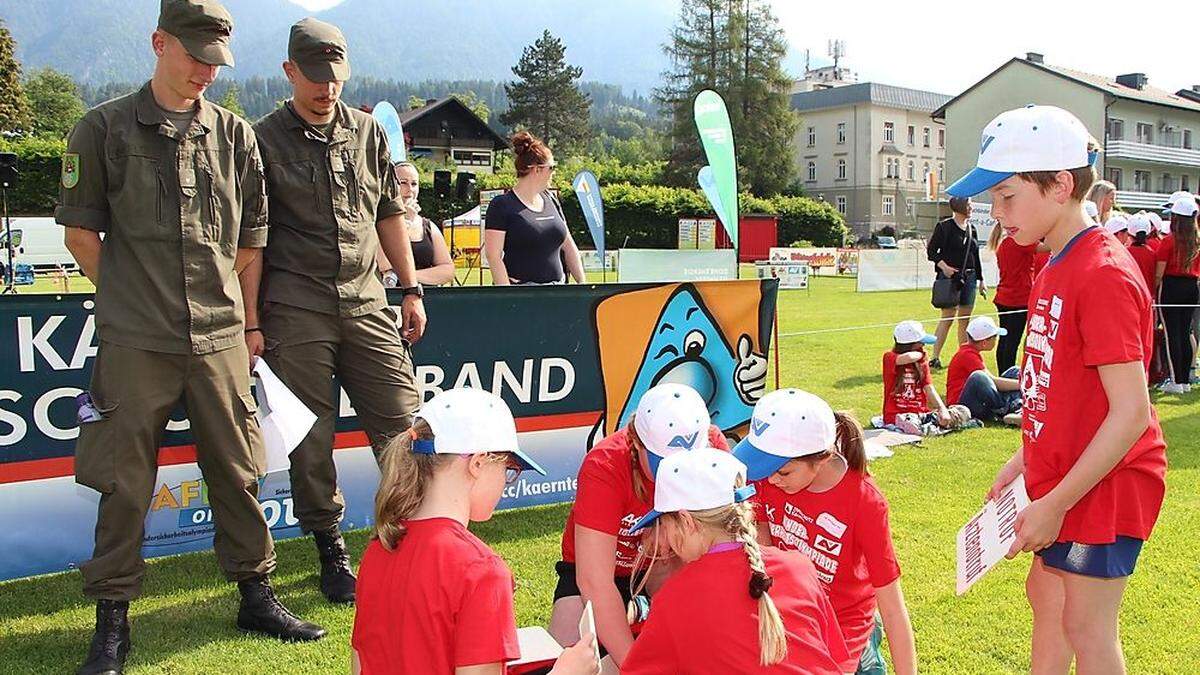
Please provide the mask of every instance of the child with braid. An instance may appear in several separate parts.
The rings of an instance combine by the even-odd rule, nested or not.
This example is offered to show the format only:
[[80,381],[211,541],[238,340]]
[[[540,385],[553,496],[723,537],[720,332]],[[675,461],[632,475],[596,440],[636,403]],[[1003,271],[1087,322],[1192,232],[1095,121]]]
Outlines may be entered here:
[[913,633],[900,585],[900,574],[889,529],[887,502],[868,474],[861,426],[850,414],[836,413],[820,397],[795,389],[782,389],[764,396],[755,406],[748,436],[735,447],[735,456],[747,466],[747,474],[757,489],[755,500],[760,540],[783,549],[798,550],[811,558],[835,610],[849,653],[839,664],[840,672],[879,675],[887,672],[881,652],[882,636],[886,631],[892,666],[899,675],[916,673],[916,655]]
[[654,507],[630,529],[636,533],[653,524],[653,530],[645,533],[650,551],[669,551],[684,564],[655,595],[652,612],[621,667],[622,675],[674,673],[776,673],[837,674],[847,654],[831,604],[822,591],[812,563],[801,554],[759,547],[748,498],[755,492],[753,486],[745,486],[745,467],[728,453],[710,448],[701,448],[664,457],[657,473]]

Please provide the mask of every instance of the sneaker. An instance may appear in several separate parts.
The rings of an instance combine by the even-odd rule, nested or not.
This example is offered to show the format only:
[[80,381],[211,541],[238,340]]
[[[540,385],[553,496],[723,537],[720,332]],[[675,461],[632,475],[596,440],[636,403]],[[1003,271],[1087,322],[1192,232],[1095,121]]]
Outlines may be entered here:
[[1192,384],[1188,383],[1179,385],[1181,389],[1180,393],[1191,393],[1192,389]]
[[1023,415],[1019,412],[1014,412],[1005,415],[1003,418],[1003,422],[1005,425],[1019,427],[1023,424]]
[[1174,394],[1176,395],[1186,393],[1185,385],[1179,385],[1169,382],[1163,384],[1160,388],[1160,392],[1167,394]]

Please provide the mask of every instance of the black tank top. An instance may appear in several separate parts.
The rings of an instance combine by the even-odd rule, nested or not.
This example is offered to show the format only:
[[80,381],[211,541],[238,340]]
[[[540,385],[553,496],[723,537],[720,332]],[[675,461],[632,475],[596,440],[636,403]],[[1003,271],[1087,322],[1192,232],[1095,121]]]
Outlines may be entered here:
[[433,225],[432,221],[427,218],[422,218],[422,239],[419,241],[410,241],[416,270],[432,268],[434,265],[434,250],[431,238],[432,234],[431,229]]

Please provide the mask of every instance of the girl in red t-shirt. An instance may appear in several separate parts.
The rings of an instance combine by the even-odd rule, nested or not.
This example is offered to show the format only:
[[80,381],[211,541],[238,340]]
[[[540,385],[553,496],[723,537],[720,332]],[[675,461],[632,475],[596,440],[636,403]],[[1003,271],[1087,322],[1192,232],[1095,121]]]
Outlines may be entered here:
[[1194,355],[1192,332],[1193,320],[1200,297],[1200,232],[1197,227],[1197,202],[1190,193],[1185,193],[1172,202],[1170,223],[1171,233],[1164,238],[1157,251],[1156,276],[1159,291],[1158,298],[1166,334],[1167,349],[1172,381],[1161,386],[1164,393],[1182,394],[1191,392],[1190,376]]
[[933,385],[924,345],[934,344],[937,338],[926,333],[918,321],[903,321],[893,330],[894,348],[883,354],[882,378],[883,382],[883,424],[894,425],[898,414],[912,413],[921,417],[921,424],[934,422],[943,427],[950,427],[955,421]]
[[801,673],[811,675],[841,675],[838,665],[847,654],[831,603],[822,591],[814,566],[800,554],[760,546],[756,538],[753,512],[746,500],[754,494],[754,486],[745,486],[746,468],[728,453],[704,447],[694,451],[677,453],[663,460],[653,508],[631,528],[634,533],[653,525],[646,535],[655,551],[667,551],[684,565],[658,591],[643,630],[621,666],[622,675],[656,675],[670,673]]
[[[367,675],[414,673],[499,675],[505,672],[505,663],[520,656],[513,610],[513,576],[501,558],[467,529],[468,522],[489,520],[507,484],[515,483],[521,472],[530,468],[544,475],[544,470],[518,449],[515,422],[506,404],[496,395],[477,389],[452,389],[435,396],[417,413],[411,430],[393,441],[385,451],[381,482],[376,498],[374,535],[361,561],[356,590],[356,610],[352,636],[352,672]],[[594,636],[587,635],[559,657],[552,673],[598,673]]]
[[1166,455],[1162,432],[1146,391],[1152,332],[1152,299],[1137,268],[1124,247],[1085,216],[1081,201],[1095,178],[1094,163],[1099,151],[1081,120],[1062,108],[1034,105],[1002,113],[984,128],[978,166],[946,190],[959,197],[990,191],[994,215],[1020,244],[1045,240],[1054,255],[1033,285],[1021,380],[1024,404],[1021,449],[1000,470],[987,496],[992,499],[1020,477],[1032,502],[1015,517],[1015,537],[1008,555],[1037,552],[1024,588],[1033,611],[1032,672],[1069,673],[1073,660],[1078,673],[1124,673],[1118,626],[1123,595],[1138,558],[1159,514],[1165,490]]
[[1009,237],[1003,236],[1004,228],[998,224],[993,228],[988,241],[989,248],[995,252],[999,273],[999,281],[994,297],[994,303],[999,314],[999,324],[1007,332],[1000,336],[996,349],[997,372],[1003,373],[1016,364],[1016,359],[1026,326],[1028,300],[1034,277],[1034,259],[1037,253],[1037,246],[1022,246]]
[[900,584],[900,573],[890,533],[887,502],[868,474],[862,428],[849,413],[835,413],[826,402],[815,395],[795,389],[784,389],[767,394],[755,405],[749,433],[734,449],[735,456],[746,464],[748,477],[759,490],[755,498],[760,541],[785,549],[797,549],[811,558],[833,604],[849,653],[839,664],[842,673],[884,672],[881,649],[882,635],[886,632],[893,669],[901,675],[916,673],[916,656],[913,632]]
[[[677,383],[664,383],[648,389],[640,399],[628,425],[600,441],[586,455],[579,471],[576,497],[562,535],[562,560],[555,565],[558,577],[549,631],[562,645],[576,641],[579,622],[587,599],[592,602],[598,638],[608,657],[620,667],[635,638],[626,611],[639,579],[635,572],[641,537],[630,532],[631,525],[650,510],[654,498],[656,473],[661,462],[672,454],[709,445],[726,451],[728,447],[722,434],[711,422],[706,403],[694,389]],[[644,587],[652,594],[675,566],[667,559],[648,573]]]

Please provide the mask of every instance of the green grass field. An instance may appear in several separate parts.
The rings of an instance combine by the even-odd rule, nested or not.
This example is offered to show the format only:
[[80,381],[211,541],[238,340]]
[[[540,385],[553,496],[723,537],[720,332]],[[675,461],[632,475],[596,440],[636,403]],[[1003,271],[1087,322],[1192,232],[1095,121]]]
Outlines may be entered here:
[[[1022,590],[1029,556],[1001,565],[962,598],[954,595],[954,536],[960,526],[980,505],[997,469],[1020,443],[1018,431],[1002,428],[989,428],[931,440],[920,446],[898,448],[895,457],[874,462],[871,469],[890,502],[892,528],[924,673],[1010,673],[1027,671],[1030,616]],[[195,554],[150,561],[144,597],[132,606],[134,646],[128,670],[134,673],[325,673],[347,671],[353,609],[328,606],[316,589],[317,559],[310,540],[279,542],[277,587],[289,607],[329,628],[329,638],[317,644],[287,645],[240,635],[232,625],[237,609],[236,590],[222,581],[211,554]],[[1145,549],[1127,593],[1122,620],[1123,642],[1131,673],[1194,673],[1200,663],[1199,609],[1200,570],[1195,542],[1200,539],[1200,394],[1164,398],[1154,395],[1170,446],[1167,499],[1154,536]],[[0,585],[0,671],[59,673],[73,670],[86,649],[94,610],[80,595],[78,574],[66,573]],[[806,388],[867,421],[880,407],[879,356],[891,343],[889,327],[782,337],[782,385]],[[559,505],[504,513],[473,528],[506,558],[518,579],[517,602],[518,625],[545,624],[548,620],[560,534],[568,507]],[[786,334],[934,316],[924,291],[856,295],[853,280],[816,278],[812,290],[781,292],[780,331]],[[367,543],[367,532],[355,532],[348,538],[356,559]]]

